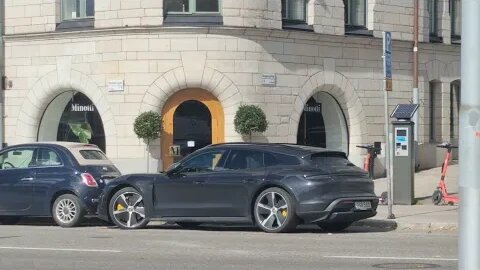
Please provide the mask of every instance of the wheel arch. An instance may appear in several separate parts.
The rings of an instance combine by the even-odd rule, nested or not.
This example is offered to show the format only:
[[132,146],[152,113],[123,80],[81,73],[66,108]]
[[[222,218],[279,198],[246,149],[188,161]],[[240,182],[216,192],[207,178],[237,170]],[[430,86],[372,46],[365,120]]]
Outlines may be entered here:
[[[63,189],[61,190],[55,191],[51,197],[51,200],[49,204],[49,212],[53,217],[53,211],[52,213],[54,203],[60,196],[68,194],[73,195],[79,198],[80,198],[80,196],[72,190],[68,189]],[[83,203],[81,200],[80,201]]]
[[253,224],[255,224],[255,220],[254,213],[255,202],[258,196],[264,191],[270,188],[279,188],[283,190],[289,194],[295,202],[295,203],[299,203],[298,202],[297,198],[292,190],[285,185],[280,183],[268,183],[258,188],[251,198],[249,210],[251,221],[252,219]]
[[142,187],[134,184],[135,183],[129,182],[122,182],[124,183],[120,183],[109,191],[106,197],[106,213],[108,218],[110,219],[110,202],[115,194],[119,191],[125,188],[132,188],[139,192],[142,196],[145,204],[149,205],[146,209],[146,214],[150,215],[151,216],[153,209],[153,184]]

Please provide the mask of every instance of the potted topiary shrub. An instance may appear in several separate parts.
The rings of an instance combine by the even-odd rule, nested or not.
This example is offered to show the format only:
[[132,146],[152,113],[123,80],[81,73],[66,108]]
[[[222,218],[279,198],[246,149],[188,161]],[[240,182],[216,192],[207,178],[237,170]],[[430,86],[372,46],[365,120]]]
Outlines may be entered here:
[[260,107],[256,105],[241,105],[237,111],[235,116],[234,123],[236,132],[244,136],[248,135],[250,143],[252,140],[252,133],[257,132],[262,133],[266,131],[268,127],[268,122],[266,119],[266,115]]
[[150,142],[159,138],[162,130],[162,119],[161,115],[157,112],[153,111],[149,111],[141,114],[135,119],[134,126],[134,131],[138,138],[145,140],[147,145],[147,172],[149,172],[149,150]]

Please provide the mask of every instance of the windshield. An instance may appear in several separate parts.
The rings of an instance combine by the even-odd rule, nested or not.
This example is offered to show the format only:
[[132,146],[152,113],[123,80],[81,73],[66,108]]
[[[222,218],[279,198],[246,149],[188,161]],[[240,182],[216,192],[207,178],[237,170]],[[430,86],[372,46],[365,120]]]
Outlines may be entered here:
[[97,150],[81,150],[79,151],[83,158],[87,160],[107,160],[107,158],[101,151]]

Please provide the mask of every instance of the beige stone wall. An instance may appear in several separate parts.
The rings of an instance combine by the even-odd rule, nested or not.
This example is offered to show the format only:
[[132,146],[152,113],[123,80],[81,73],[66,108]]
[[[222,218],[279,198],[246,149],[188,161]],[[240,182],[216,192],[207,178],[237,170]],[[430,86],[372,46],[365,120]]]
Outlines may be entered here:
[[[369,11],[373,11],[373,18],[369,17],[370,22],[369,25],[374,32],[374,37],[381,37],[383,31],[391,31],[393,39],[402,40],[413,40],[413,27],[414,19],[413,15],[414,11],[413,5],[413,1],[407,0],[398,0],[394,1],[386,0],[376,0],[373,4],[369,2]],[[428,29],[428,19],[427,0],[419,0],[419,40],[422,41],[428,42],[428,38],[429,34]]]
[[344,35],[345,31],[345,20],[344,15],[345,11],[343,0],[322,0],[314,2],[314,31],[317,33],[333,35]]
[[59,0],[25,0],[21,1],[17,0],[4,0],[5,6],[5,35],[26,33],[45,32],[55,31],[56,23],[59,22],[60,10]]
[[222,12],[225,26],[233,26],[257,28],[278,29],[282,29],[281,6],[281,0],[276,0],[222,0]]
[[148,26],[162,25],[163,21],[163,1],[155,0],[136,0],[120,1],[116,0],[112,1],[108,0],[97,0],[95,3],[95,27],[98,28],[123,27]]
[[[233,116],[239,104],[259,104],[265,110],[270,126],[266,133],[255,137],[255,141],[274,142],[296,142],[298,123],[303,106],[310,96],[318,91],[327,92],[337,99],[344,113],[349,129],[351,159],[357,164],[362,164],[362,154],[355,145],[383,140],[383,109],[381,40],[368,37],[338,37],[297,31],[275,30],[249,30],[234,28],[158,28],[142,30],[123,29],[87,32],[58,33],[27,37],[6,36],[6,73],[13,82],[14,88],[6,92],[6,141],[10,144],[35,140],[42,113],[53,98],[63,91],[73,89],[83,92],[93,101],[101,113],[107,135],[107,154],[127,172],[145,170],[145,143],[135,137],[132,126],[134,119],[141,111],[152,109],[159,111],[170,95],[181,89],[199,87],[212,92],[221,102],[226,114],[226,141],[237,141],[242,139],[233,129]],[[443,83],[459,78],[459,47],[439,44],[426,44],[421,46],[421,93],[425,93],[429,81],[438,80]],[[390,95],[390,111],[397,103],[408,103],[411,98],[411,42],[394,41],[393,58],[394,90]],[[125,80],[125,91],[121,93],[107,92],[106,85],[109,80]],[[428,142],[428,121],[422,108],[420,128],[421,142]],[[274,87],[262,86],[261,76],[266,73],[275,73],[278,81]],[[159,159],[159,142],[155,142],[150,154]]]

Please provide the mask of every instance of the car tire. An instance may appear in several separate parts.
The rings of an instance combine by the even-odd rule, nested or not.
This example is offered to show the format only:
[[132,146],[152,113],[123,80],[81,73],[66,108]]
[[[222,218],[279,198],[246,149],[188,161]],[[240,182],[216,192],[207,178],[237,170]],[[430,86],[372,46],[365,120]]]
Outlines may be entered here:
[[348,222],[341,222],[337,223],[319,223],[318,226],[323,230],[327,232],[340,232],[346,229],[351,226],[352,223]]
[[188,229],[193,229],[197,228],[203,223],[197,222],[176,222],[176,224],[183,228]]
[[17,216],[2,216],[4,217],[0,217],[0,223],[4,225],[15,225],[20,221],[21,217]]
[[127,187],[120,190],[113,195],[109,203],[109,208],[108,208],[111,221],[117,226],[122,229],[132,230],[133,229],[141,229],[146,227],[149,221],[148,217],[146,214],[142,193],[131,187]]
[[432,195],[432,202],[436,205],[437,205],[441,204],[443,199],[442,197],[443,197],[441,192],[438,188],[437,191],[436,189]]
[[85,213],[85,209],[77,196],[70,194],[65,194],[58,197],[55,201],[52,208],[52,214],[53,218],[57,225],[64,227],[75,227],[80,225],[84,217]]
[[268,233],[279,233],[290,232],[294,230],[298,223],[298,219],[296,215],[296,202],[288,192],[280,188],[269,188],[260,193],[257,197],[253,206],[254,207],[253,211],[255,222],[259,228]]

